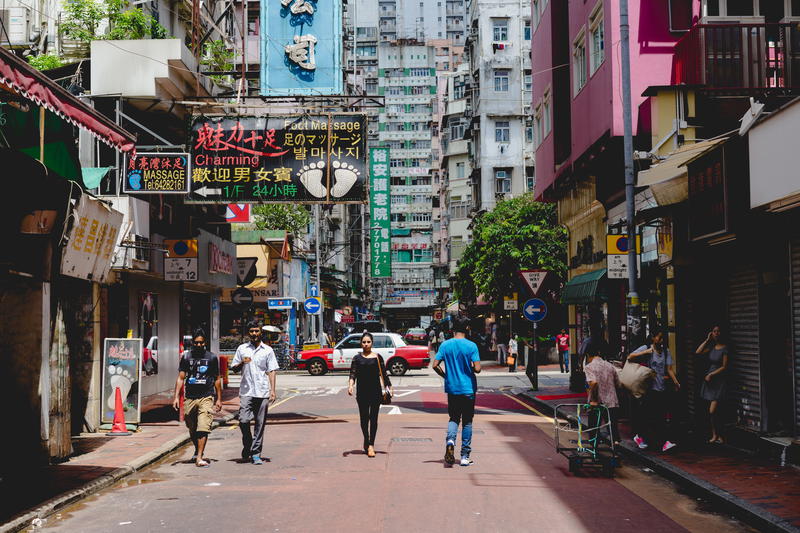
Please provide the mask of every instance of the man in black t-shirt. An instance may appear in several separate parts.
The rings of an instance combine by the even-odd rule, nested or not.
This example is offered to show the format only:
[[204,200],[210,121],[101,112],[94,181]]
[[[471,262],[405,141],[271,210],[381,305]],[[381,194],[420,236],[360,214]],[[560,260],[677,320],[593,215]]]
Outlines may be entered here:
[[181,356],[179,364],[179,371],[175,389],[173,407],[177,410],[179,406],[180,393],[185,383],[184,415],[186,424],[189,430],[191,439],[195,447],[195,452],[192,459],[198,467],[206,467],[210,465],[203,457],[204,450],[213,421],[213,412],[221,409],[222,391],[218,357],[206,350],[205,333],[201,330],[197,330],[193,338],[191,350],[185,351]]

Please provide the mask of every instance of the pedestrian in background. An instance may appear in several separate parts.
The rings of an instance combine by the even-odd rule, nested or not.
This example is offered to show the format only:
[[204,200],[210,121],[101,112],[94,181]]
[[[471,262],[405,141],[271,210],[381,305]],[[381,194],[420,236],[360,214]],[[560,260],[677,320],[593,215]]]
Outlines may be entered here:
[[634,442],[641,449],[647,449],[649,442],[655,445],[663,443],[661,450],[665,452],[677,445],[667,439],[666,431],[667,393],[665,382],[665,376],[670,377],[676,389],[681,388],[674,371],[674,365],[670,350],[663,344],[664,336],[662,332],[656,331],[650,335],[651,344],[642,346],[627,356],[629,360],[651,368],[656,374],[650,383],[648,392],[640,399],[634,401],[633,417]]
[[709,414],[711,430],[711,439],[707,442],[720,444],[724,442],[720,435],[721,425],[719,419],[719,403],[724,397],[726,389],[726,372],[729,361],[729,348],[722,338],[720,326],[714,326],[704,341],[696,350],[696,354],[701,355],[708,354],[709,367],[701,387],[700,393],[702,398],[709,402]]
[[509,370],[510,373],[516,371],[518,354],[518,342],[515,335],[514,336],[513,331],[510,337],[508,346]]
[[351,365],[348,390],[348,395],[353,396],[354,387],[357,383],[356,399],[359,410],[361,428],[363,437],[363,448],[368,457],[375,457],[374,445],[377,432],[379,410],[385,387],[392,394],[392,385],[382,356],[372,351],[373,341],[373,335],[368,332],[364,332],[361,337],[361,345],[362,351],[354,356]]
[[429,334],[429,349],[434,355],[437,353],[439,345],[439,337],[437,329],[432,328]]
[[[468,323],[466,319],[460,318],[455,321],[453,329],[455,337],[443,343],[435,357],[432,367],[435,372],[444,378],[444,387],[448,397],[448,407],[449,421],[446,436],[446,449],[444,459],[446,464],[451,465],[455,463],[454,448],[460,423],[462,428],[460,466],[468,466],[474,462],[470,459],[472,432],[477,386],[476,374],[481,371],[479,352],[476,344],[466,338]],[[444,361],[444,370],[441,366]]]
[[[249,342],[243,344],[238,347],[231,365],[231,369],[237,371],[241,368],[241,379],[239,393],[240,406],[239,413],[239,425],[242,435],[243,446],[241,456],[244,462],[249,460],[254,465],[263,465],[261,456],[268,405],[276,400],[276,372],[279,366],[273,349],[262,341],[262,327],[257,321],[251,321],[248,325]],[[251,434],[250,422],[254,423]]]
[[569,345],[570,337],[565,328],[561,330],[560,334],[556,336],[556,341],[559,358],[559,364],[561,373],[569,373],[570,354]]
[[178,411],[181,391],[185,383],[184,417],[194,448],[192,459],[197,467],[209,467],[209,462],[204,459],[204,451],[213,421],[213,412],[220,411],[222,403],[222,380],[220,374],[218,357],[206,349],[206,334],[201,328],[195,331],[190,349],[182,353],[179,363],[179,369],[175,387],[173,406]]
[[509,336],[507,330],[503,327],[498,327],[497,338],[498,363],[502,365],[506,365],[508,356],[508,344]]
[[614,365],[604,360],[600,351],[596,349],[597,345],[593,345],[586,353],[587,361],[584,370],[589,388],[587,392],[590,405],[597,406],[601,404],[607,407],[608,411],[611,432],[610,439],[615,445],[619,445],[620,437],[618,426],[618,413],[619,403],[616,389],[620,387],[619,375]]

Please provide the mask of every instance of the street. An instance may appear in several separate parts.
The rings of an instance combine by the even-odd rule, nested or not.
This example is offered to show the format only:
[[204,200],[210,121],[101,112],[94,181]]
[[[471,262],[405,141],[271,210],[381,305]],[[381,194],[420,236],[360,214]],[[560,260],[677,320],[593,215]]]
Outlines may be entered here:
[[[590,472],[576,476],[568,472],[566,459],[554,452],[551,421],[511,392],[525,385],[524,373],[484,372],[479,379],[472,458],[476,461],[471,467],[447,467],[442,460],[447,401],[439,378],[427,369],[394,379],[396,397],[392,405],[382,407],[374,460],[363,453],[355,400],[347,396],[344,372],[315,377],[302,374],[278,375],[279,398],[271,408],[265,440],[264,466],[240,463],[241,439],[235,421],[212,432],[206,452],[212,467],[199,470],[189,459],[193,450],[188,445],[119,484],[48,518],[44,529],[67,532],[144,531],[201,531],[223,528],[227,531],[573,531],[744,531],[750,530],[679,493],[675,486],[633,465],[621,467],[613,481]],[[564,379],[556,372],[543,372],[542,379]]]

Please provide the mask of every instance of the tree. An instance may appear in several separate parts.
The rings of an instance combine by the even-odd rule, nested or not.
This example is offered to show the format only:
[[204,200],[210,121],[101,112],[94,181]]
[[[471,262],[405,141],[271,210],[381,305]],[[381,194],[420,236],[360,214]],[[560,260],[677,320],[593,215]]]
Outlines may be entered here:
[[264,204],[264,205],[253,205],[253,216],[256,227],[260,230],[283,230],[293,234],[297,234],[304,230],[310,221],[310,216],[308,211],[303,205],[287,204]]
[[495,302],[516,291],[519,270],[535,268],[545,269],[563,278],[567,269],[567,234],[565,228],[558,225],[555,204],[536,202],[531,193],[502,201],[491,211],[481,215],[473,222],[472,241],[466,248],[462,257],[459,261],[455,285],[456,296],[463,302],[474,302],[479,295],[484,295]]
[[57,55],[51,54],[42,54],[37,56],[28,56],[27,60],[35,69],[45,71],[63,66],[63,63]]
[[[155,39],[162,39],[167,37],[167,31],[150,15],[144,13],[141,8],[136,7],[132,8],[126,0],[64,0],[63,5],[64,17],[59,28],[67,38],[79,41],[88,42],[98,39],[120,40],[125,39],[141,39],[149,37]],[[108,20],[109,30],[106,35],[98,35],[98,29],[104,20]]]

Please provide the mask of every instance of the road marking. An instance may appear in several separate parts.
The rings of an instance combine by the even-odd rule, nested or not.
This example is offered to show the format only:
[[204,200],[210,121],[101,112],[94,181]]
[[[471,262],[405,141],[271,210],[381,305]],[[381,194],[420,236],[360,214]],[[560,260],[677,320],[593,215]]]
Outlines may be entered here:
[[386,405],[386,407],[390,407],[390,411],[386,414],[391,415],[398,415],[402,414],[402,412],[399,407],[400,406],[392,405]]
[[418,389],[416,390],[395,390],[393,396],[393,397],[398,398],[410,395],[421,391]]
[[295,394],[295,395],[287,397],[277,401],[269,407],[271,408],[269,409],[273,409],[285,402],[297,396],[297,394]]
[[503,392],[502,394],[507,397],[513,400],[539,416],[552,421],[552,418],[545,415],[531,406],[515,397]]

